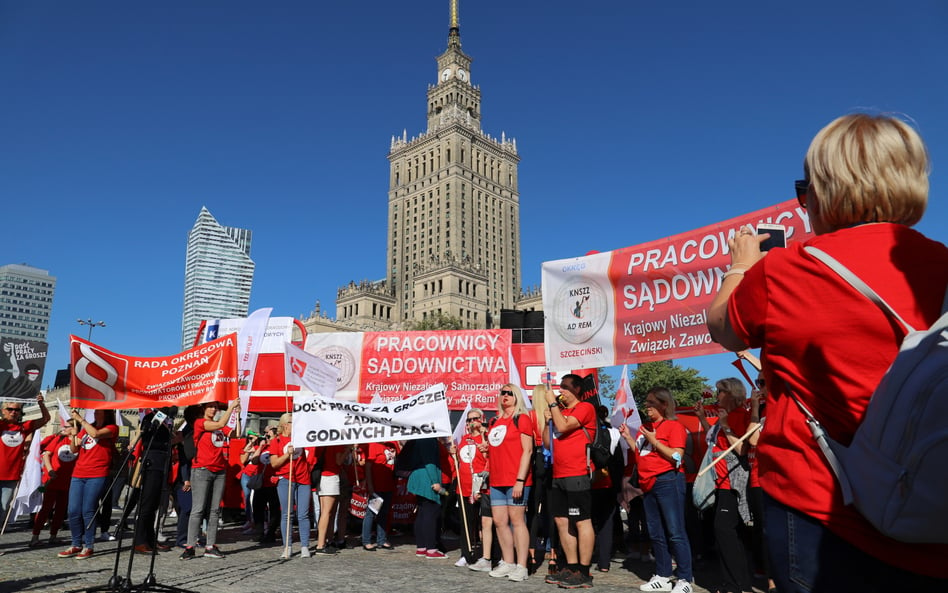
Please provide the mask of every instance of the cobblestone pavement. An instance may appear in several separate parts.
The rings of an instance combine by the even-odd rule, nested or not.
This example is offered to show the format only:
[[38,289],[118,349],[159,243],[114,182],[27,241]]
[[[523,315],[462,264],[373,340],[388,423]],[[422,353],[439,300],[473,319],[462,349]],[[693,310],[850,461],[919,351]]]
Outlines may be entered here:
[[[524,582],[514,583],[452,565],[459,557],[457,550],[450,551],[448,560],[416,559],[410,536],[395,537],[396,550],[364,551],[355,536],[348,540],[353,549],[346,549],[333,556],[300,557],[298,542],[291,560],[279,559],[283,548],[278,545],[260,545],[241,535],[239,525],[226,525],[219,532],[218,543],[227,556],[222,559],[198,558],[186,561],[179,560],[180,550],[159,553],[155,559],[154,572],[158,585],[177,587],[194,593],[275,593],[341,591],[356,593],[436,592],[441,593],[535,591],[551,592],[559,589],[543,582],[544,569]],[[68,546],[68,530],[61,532],[67,539],[64,545],[28,548],[30,534],[25,523],[19,523],[13,531],[0,537],[3,569],[0,573],[0,593],[28,592],[58,592],[87,589],[108,584],[115,564],[116,542],[97,542],[94,556],[86,560],[60,559],[55,555]],[[653,565],[642,562],[615,561],[609,573],[594,572],[594,591],[639,591],[639,586],[651,576]],[[131,582],[139,586],[148,575],[151,556],[136,554],[131,573]],[[695,591],[704,593],[713,584],[698,570]],[[120,559],[119,575],[126,576],[128,568],[127,538]]]

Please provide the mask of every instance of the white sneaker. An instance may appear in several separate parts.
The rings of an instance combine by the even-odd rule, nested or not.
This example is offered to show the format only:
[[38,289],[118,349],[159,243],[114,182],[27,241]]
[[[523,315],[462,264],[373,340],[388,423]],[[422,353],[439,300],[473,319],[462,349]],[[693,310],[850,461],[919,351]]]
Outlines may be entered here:
[[506,577],[512,573],[515,570],[516,566],[515,564],[508,564],[501,560],[497,566],[497,567],[492,570],[488,573],[490,577],[501,578]]
[[672,588],[672,593],[693,593],[693,589],[691,585],[688,581],[681,579],[676,581],[673,590]]
[[[303,558],[310,558],[311,556],[311,552],[309,548],[304,546],[301,550],[300,555]],[[690,588],[687,593],[691,593]]]
[[476,561],[473,565],[469,565],[468,568],[473,571],[485,572],[489,572],[492,568],[491,563],[487,558],[482,557]]
[[288,548],[284,548],[283,551],[280,556],[281,559],[289,559],[292,555],[292,550]]
[[666,577],[655,575],[653,575],[649,581],[640,586],[640,591],[655,592],[671,592],[673,588],[671,581]]
[[514,565],[514,569],[508,574],[508,580],[516,582],[521,582],[527,580],[528,576],[528,569],[524,566],[518,565]]
[[462,555],[459,559],[454,565],[454,566],[459,567],[466,567],[467,563],[466,558]]

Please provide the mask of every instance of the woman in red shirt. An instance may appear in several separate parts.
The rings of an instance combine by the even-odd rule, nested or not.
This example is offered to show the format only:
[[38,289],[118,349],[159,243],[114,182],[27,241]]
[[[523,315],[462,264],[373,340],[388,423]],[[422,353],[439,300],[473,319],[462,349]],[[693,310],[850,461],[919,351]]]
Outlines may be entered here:
[[528,573],[529,532],[525,519],[526,503],[532,483],[530,465],[534,443],[533,423],[527,411],[520,387],[508,383],[501,387],[498,398],[497,414],[488,433],[490,468],[490,494],[492,515],[503,558],[496,568],[489,572],[489,576],[516,581],[526,580]]
[[[394,464],[398,449],[395,442],[379,442],[362,445],[361,449],[365,464],[364,470],[367,500],[379,497],[382,501],[377,514],[367,507],[362,527],[362,542],[364,550],[371,551],[380,548],[384,550],[391,550],[395,547],[387,541],[388,517],[395,488]],[[376,535],[376,543],[372,545],[372,535],[374,531]]]
[[42,469],[44,474],[43,482],[44,486],[42,507],[35,517],[30,547],[39,546],[39,535],[51,512],[53,513],[49,523],[50,545],[58,542],[57,534],[67,514],[69,486],[77,455],[70,446],[71,439],[77,434],[75,426],[71,425],[59,433],[51,435],[43,440],[41,444]]
[[[646,394],[645,409],[649,422],[642,425],[637,436],[633,438],[624,422],[618,430],[635,452],[639,478],[639,485],[642,491],[646,522],[656,563],[656,574],[640,588],[644,591],[673,591],[677,593],[691,593],[693,580],[691,552],[684,521],[685,487],[683,460],[687,437],[686,430],[676,417],[676,403],[671,391],[663,387],[655,387]],[[672,554],[678,563],[677,580],[672,589]]]
[[752,586],[746,553],[741,535],[744,524],[751,519],[746,496],[746,488],[749,475],[745,455],[749,443],[740,440],[749,428],[749,412],[744,406],[746,398],[746,389],[742,381],[736,378],[725,378],[716,382],[718,422],[713,426],[707,420],[705,407],[700,403],[694,408],[715,458],[740,441],[738,446],[714,467],[715,483],[714,529],[719,551],[719,562],[725,591],[752,591]]
[[463,505],[467,534],[461,538],[462,557],[471,570],[486,572],[491,570],[490,554],[492,521],[484,529],[484,541],[481,558],[474,562],[474,550],[481,521],[481,499],[483,487],[486,483],[489,445],[486,438],[483,411],[477,408],[471,408],[465,417],[466,432],[457,445],[458,483],[458,494]]
[[73,410],[72,418],[82,429],[71,443],[71,451],[78,454],[70,483],[68,512],[70,529],[72,537],[72,545],[57,555],[61,558],[75,557],[77,559],[86,559],[93,555],[96,525],[93,521],[99,500],[107,479],[115,450],[115,442],[118,432],[114,410],[95,410],[94,415],[94,423],[90,425],[77,410]]
[[948,285],[948,248],[912,229],[924,214],[928,201],[930,161],[923,141],[912,127],[896,117],[853,113],[836,119],[821,130],[812,141],[804,160],[804,179],[794,182],[798,198],[816,237],[762,254],[759,237],[744,227],[729,242],[732,265],[707,313],[712,338],[734,352],[760,347],[768,394],[768,428],[760,436],[758,458],[764,497],[766,535],[777,588],[783,593],[799,591],[943,591],[948,589],[948,544],[901,542],[880,534],[855,508],[844,505],[840,488],[790,393],[798,397],[836,441],[849,444],[864,415],[871,396],[896,356],[905,332],[875,305],[803,248],[813,245],[832,256],[868,284],[913,327],[928,328],[941,314],[942,299]]
[[282,510],[281,531],[284,548],[281,558],[288,559],[292,554],[292,529],[289,524],[289,516],[295,501],[301,547],[300,556],[305,558],[312,556],[309,549],[311,525],[309,514],[311,496],[310,481],[311,460],[306,449],[296,448],[292,445],[292,414],[286,413],[280,417],[279,434],[270,444],[270,462],[278,479],[277,490]]

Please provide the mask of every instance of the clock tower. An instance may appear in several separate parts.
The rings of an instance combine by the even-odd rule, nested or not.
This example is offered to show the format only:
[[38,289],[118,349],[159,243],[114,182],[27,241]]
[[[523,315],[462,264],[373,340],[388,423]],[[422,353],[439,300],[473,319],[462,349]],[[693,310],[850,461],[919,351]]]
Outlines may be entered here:
[[356,329],[404,329],[419,321],[445,316],[460,319],[464,328],[485,328],[492,321],[499,323],[501,309],[513,309],[521,295],[518,163],[516,141],[502,133],[498,140],[481,130],[481,91],[471,80],[471,58],[462,51],[457,0],[450,0],[450,21],[447,48],[438,58],[435,82],[427,87],[427,130],[410,139],[406,131],[392,138],[388,159],[390,163],[386,280],[350,284],[339,289],[336,305],[338,322]]

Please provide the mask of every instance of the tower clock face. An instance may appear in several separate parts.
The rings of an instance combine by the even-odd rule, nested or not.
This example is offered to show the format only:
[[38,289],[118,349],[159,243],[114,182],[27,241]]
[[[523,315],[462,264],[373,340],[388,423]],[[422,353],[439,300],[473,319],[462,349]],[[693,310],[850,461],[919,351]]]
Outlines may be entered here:
[[467,74],[465,70],[463,69],[458,69],[457,72],[457,77],[462,81],[466,81],[467,79]]
[[451,70],[446,68],[442,71],[441,75],[441,79],[442,81],[446,81],[450,78],[451,72]]

